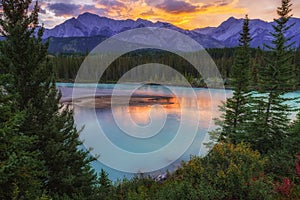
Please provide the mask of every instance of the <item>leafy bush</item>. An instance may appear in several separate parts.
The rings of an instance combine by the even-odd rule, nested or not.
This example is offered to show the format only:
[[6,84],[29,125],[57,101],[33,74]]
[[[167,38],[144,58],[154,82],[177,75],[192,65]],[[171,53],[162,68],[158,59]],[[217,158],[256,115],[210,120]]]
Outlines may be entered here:
[[[176,179],[189,182],[197,192],[198,198],[203,199],[271,199],[274,194],[272,179],[264,174],[264,168],[266,160],[261,158],[260,154],[256,151],[251,150],[250,146],[242,143],[241,144],[234,145],[230,143],[218,143],[205,158],[194,157],[188,162],[183,164],[181,169],[176,172],[172,178],[173,180]],[[207,189],[204,192],[203,189]]]

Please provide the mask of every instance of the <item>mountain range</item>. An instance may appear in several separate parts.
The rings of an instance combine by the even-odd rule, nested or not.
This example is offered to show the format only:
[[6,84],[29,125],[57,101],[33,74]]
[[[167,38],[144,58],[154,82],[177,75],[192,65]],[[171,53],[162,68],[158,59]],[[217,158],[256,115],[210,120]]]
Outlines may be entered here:
[[[142,19],[132,20],[116,20],[105,17],[101,17],[95,14],[88,13],[84,13],[75,18],[67,20],[51,29],[45,29],[44,35],[44,39],[49,39],[50,43],[49,52],[54,53],[83,53],[91,50],[101,42],[111,36],[127,30],[144,27],[158,27],[171,29],[180,32],[189,36],[206,48],[215,48],[234,47],[238,45],[239,34],[241,31],[243,23],[243,19],[237,19],[232,17],[223,22],[219,27],[209,27],[190,30],[185,30],[166,22],[158,22],[154,23],[150,21]],[[249,22],[251,37],[253,38],[251,42],[251,47],[255,48],[259,47],[264,48],[264,44],[270,44],[272,39],[270,32],[273,31],[274,22],[268,22],[258,19],[254,19]],[[287,37],[293,37],[291,42],[294,42],[294,47],[298,47],[300,43],[300,18],[291,18],[288,24],[295,24],[287,33]]]

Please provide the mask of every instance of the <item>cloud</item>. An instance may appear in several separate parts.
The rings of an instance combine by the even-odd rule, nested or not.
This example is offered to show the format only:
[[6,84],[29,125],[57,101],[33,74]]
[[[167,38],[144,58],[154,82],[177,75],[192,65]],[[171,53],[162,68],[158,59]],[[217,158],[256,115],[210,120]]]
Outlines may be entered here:
[[155,7],[160,4],[163,4],[165,0],[154,0],[156,1],[152,0],[144,0],[147,5],[153,7]]
[[[249,0],[239,0],[238,6],[246,8],[247,12],[246,12],[249,16],[249,18],[257,18],[262,19],[266,21],[273,21],[275,17],[276,19],[278,16],[276,10],[278,6],[282,5],[281,4],[280,0],[265,0],[257,2],[255,2],[259,0],[251,0],[254,2],[249,4]],[[300,1],[298,0],[292,1],[292,10],[293,16],[299,18],[300,16]]]
[[184,1],[172,0],[166,0],[161,4],[157,5],[156,7],[170,13],[175,14],[184,13],[195,12],[197,10],[198,6],[195,6],[191,4]]
[[[250,18],[259,18],[270,21],[277,16],[276,13],[276,7],[280,5],[280,0],[252,0],[252,4],[247,0],[86,0],[82,1],[78,0],[38,0],[42,10],[41,17],[42,21],[47,25],[51,26],[61,23],[71,17],[75,17],[85,12],[89,12],[115,19],[131,19],[135,20],[141,18],[155,22],[158,20],[168,22],[183,28],[191,29],[208,26],[217,26],[226,19],[232,16],[239,18],[244,17],[244,15],[248,13]],[[295,17],[300,17],[300,1],[293,1],[293,12]]]
[[104,6],[109,8],[112,7],[114,8],[119,7],[119,8],[122,7],[126,7],[126,6],[123,2],[115,0],[94,0],[92,1],[96,3],[96,4]]
[[107,14],[105,9],[99,8],[97,8],[93,5],[83,5],[81,8],[81,13],[88,12],[100,15],[105,15]]
[[46,14],[46,10],[40,7],[39,12],[39,13],[44,14]]
[[57,3],[53,4],[49,4],[47,7],[47,9],[55,13],[55,16],[63,16],[70,15],[68,16],[74,15],[78,15],[78,13],[80,13],[81,6],[76,4]]
[[217,6],[226,6],[230,4],[231,2],[232,1],[224,0],[217,0],[219,1],[215,1],[214,4]]
[[[44,14],[46,14],[46,10],[42,7],[45,5],[47,5],[43,2],[38,2],[39,12],[39,13]],[[33,11],[37,2],[36,0],[32,1],[32,2],[29,6],[29,10],[30,12]]]
[[145,12],[143,12],[139,15],[144,16],[155,16],[156,15],[154,11],[152,10],[154,9],[151,9]]
[[[132,8],[128,7],[128,6],[130,3],[135,1],[130,0],[126,3],[124,3],[120,0],[93,0],[94,3],[96,8],[100,8],[104,10],[107,16],[107,17],[118,18],[126,17]],[[125,0],[127,1],[129,0]]]

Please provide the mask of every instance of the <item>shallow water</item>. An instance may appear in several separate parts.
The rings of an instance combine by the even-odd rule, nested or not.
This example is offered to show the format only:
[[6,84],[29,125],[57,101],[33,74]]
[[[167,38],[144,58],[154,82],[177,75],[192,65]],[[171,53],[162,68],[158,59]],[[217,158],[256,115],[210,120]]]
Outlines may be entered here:
[[[139,173],[148,174],[154,176],[163,173],[167,168],[170,172],[180,165],[181,160],[188,160],[191,155],[205,155],[207,151],[203,143],[208,142],[208,131],[213,130],[215,126],[212,120],[220,115],[218,105],[233,93],[229,90],[208,89],[200,88],[171,87],[152,85],[145,85],[136,89],[136,85],[124,84],[113,91],[115,85],[109,84],[86,84],[76,85],[76,92],[73,92],[73,84],[67,83],[59,83],[58,86],[63,95],[62,99],[66,101],[70,100],[72,96],[77,99],[81,98],[74,106],[74,116],[77,128],[84,127],[80,136],[83,141],[86,148],[92,148],[92,155],[99,155],[99,159],[92,164],[97,172],[102,168],[109,173],[109,178],[113,180],[121,179],[125,177],[129,178]],[[104,102],[111,102],[110,95],[117,95],[116,99],[112,98],[112,104],[104,104]],[[127,105],[126,100],[119,100],[127,96],[131,96]],[[290,96],[300,96],[299,92],[287,94]]]

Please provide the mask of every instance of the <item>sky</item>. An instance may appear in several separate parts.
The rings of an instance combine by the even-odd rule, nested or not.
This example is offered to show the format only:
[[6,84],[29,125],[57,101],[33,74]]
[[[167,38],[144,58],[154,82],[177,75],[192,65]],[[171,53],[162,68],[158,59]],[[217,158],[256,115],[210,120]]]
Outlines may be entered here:
[[[159,21],[168,22],[185,29],[193,29],[207,27],[209,26],[214,27],[218,25],[230,17],[242,18],[248,13],[249,18],[256,19],[258,18],[267,21],[272,21],[276,16],[276,9],[280,4],[282,0],[66,0],[39,0],[40,8],[40,22],[43,23],[46,28],[51,28],[73,17],[76,17],[82,13],[89,12],[114,19],[131,19],[135,20],[139,18],[146,19],[154,22]],[[293,15],[300,18],[300,0],[293,0]]]

